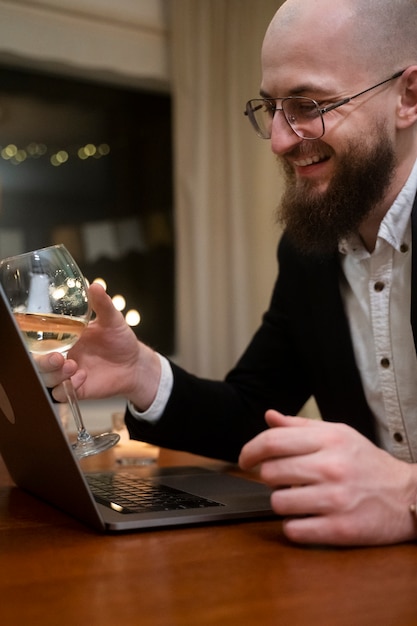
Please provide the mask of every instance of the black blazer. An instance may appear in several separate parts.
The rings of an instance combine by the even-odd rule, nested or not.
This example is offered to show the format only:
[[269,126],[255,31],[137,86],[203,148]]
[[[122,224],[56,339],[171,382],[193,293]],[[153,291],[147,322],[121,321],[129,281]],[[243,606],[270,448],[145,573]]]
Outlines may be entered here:
[[[265,410],[275,408],[286,414],[296,415],[309,397],[314,396],[324,420],[345,422],[371,439],[375,440],[374,419],[366,401],[354,356],[352,343],[340,293],[340,267],[337,254],[326,260],[300,256],[284,234],[278,248],[279,274],[268,311],[264,315],[262,324],[243,355],[224,381],[213,381],[197,378],[173,364],[174,388],[165,411],[159,422],[153,426],[136,420],[127,412],[126,421],[132,437],[165,447],[193,452],[198,454],[235,461],[243,444],[266,427],[264,420]],[[411,322],[416,346],[417,336],[417,254],[413,254]],[[413,250],[417,251],[417,201],[415,201],[412,218]]]

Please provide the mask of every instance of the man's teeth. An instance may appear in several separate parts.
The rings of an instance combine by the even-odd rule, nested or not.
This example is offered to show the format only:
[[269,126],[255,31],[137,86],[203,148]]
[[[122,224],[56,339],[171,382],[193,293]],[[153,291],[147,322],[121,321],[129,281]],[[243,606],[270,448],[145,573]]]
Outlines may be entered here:
[[322,160],[321,157],[317,156],[313,156],[313,157],[303,159],[303,160],[296,161],[294,162],[297,167],[303,167],[311,165],[315,163],[317,163]]

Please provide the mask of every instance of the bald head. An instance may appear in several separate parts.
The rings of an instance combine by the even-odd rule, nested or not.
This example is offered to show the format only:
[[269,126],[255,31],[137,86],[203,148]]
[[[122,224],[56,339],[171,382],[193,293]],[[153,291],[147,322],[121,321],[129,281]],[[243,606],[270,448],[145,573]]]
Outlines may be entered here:
[[278,38],[283,37],[289,32],[298,32],[306,41],[314,34],[316,42],[322,40],[320,54],[324,57],[332,54],[332,40],[341,38],[346,49],[346,59],[361,64],[365,71],[384,74],[417,63],[417,0],[332,0],[286,0],[274,17],[267,32],[266,38],[271,37]]

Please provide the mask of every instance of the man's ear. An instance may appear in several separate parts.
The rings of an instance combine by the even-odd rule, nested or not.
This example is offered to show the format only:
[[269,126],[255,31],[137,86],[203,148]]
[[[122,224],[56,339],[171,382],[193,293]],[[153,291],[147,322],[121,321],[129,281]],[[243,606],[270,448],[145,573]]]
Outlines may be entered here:
[[417,122],[417,66],[409,66],[400,79],[401,83],[397,112],[397,129],[405,129],[411,126]]

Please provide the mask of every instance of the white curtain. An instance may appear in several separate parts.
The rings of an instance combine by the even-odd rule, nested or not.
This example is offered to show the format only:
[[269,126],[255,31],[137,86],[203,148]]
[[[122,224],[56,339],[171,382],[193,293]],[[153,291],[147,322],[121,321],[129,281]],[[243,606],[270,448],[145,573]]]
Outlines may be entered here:
[[246,100],[258,96],[261,78],[260,63],[261,44],[267,25],[281,3],[276,0],[173,0],[170,4],[172,24],[172,68],[174,97],[177,282],[177,343],[176,358],[181,365],[201,376],[222,377],[242,352],[257,327],[268,304],[277,269],[275,255],[280,232],[275,222],[275,210],[282,190],[278,168],[268,142],[257,138],[243,113]]

